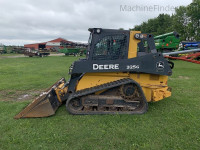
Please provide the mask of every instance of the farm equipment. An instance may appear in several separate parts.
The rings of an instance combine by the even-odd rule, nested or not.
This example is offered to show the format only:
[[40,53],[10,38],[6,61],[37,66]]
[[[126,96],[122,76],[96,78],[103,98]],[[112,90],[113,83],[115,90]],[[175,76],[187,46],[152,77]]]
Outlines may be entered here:
[[7,53],[7,49],[6,46],[1,44],[0,47],[0,54],[4,54]]
[[[23,110],[14,117],[17,119],[21,118],[40,117],[45,117],[53,115],[59,107],[62,104],[66,103],[66,108],[69,113],[77,115],[78,114],[137,114],[142,114],[146,112],[148,108],[148,102],[155,102],[171,96],[171,88],[167,86],[168,76],[172,76],[173,63],[164,58],[163,54],[156,51],[153,35],[149,34],[143,34],[138,31],[118,30],[95,28],[89,29],[90,33],[89,43],[86,58],[74,62],[71,66],[69,72],[71,76],[70,80],[68,82],[63,78],[62,78],[44,92]],[[146,40],[148,48],[143,45]]]
[[64,49],[59,49],[59,52],[62,53],[63,53],[67,56],[71,55],[75,56],[79,55],[83,55],[83,54],[86,49],[76,48],[62,48]]
[[29,48],[26,48],[25,52],[24,50],[24,55],[27,56],[31,57],[36,56],[42,57],[50,55],[50,52],[47,50],[42,49],[44,50],[33,50]]
[[182,50],[195,49],[200,48],[200,42],[198,41],[182,41],[180,45],[180,49]]
[[156,36],[154,37],[156,48],[158,51],[163,52],[167,52],[178,49],[180,41],[179,36],[179,34],[178,33],[174,31],[174,32],[167,33],[162,35]]
[[11,51],[11,53],[21,54],[25,54],[23,53],[28,49],[23,47],[24,46],[14,46]]
[[[167,53],[162,54],[167,58],[177,60],[181,60],[194,63],[199,64],[200,64],[200,49],[194,49],[190,50],[179,51],[175,52]],[[179,56],[181,57],[177,57],[176,58],[177,54],[186,54],[188,55]],[[176,56],[173,56],[174,55]]]
[[87,44],[79,43],[68,43],[63,41],[62,40],[61,45],[63,48],[60,48],[58,51],[61,53],[63,53],[67,56],[71,55],[76,56],[78,55],[83,56],[81,55],[86,54],[86,52]]

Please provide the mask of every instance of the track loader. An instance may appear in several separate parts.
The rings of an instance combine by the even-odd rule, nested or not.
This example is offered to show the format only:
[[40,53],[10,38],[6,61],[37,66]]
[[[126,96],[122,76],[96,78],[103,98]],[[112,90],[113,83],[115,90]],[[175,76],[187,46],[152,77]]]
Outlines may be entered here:
[[[71,76],[68,82],[63,78],[58,81],[51,87],[45,91],[22,111],[14,117],[17,119],[20,118],[41,117],[45,117],[53,115],[61,104],[66,104],[66,108],[69,113],[74,115],[91,114],[142,114],[146,112],[148,108],[148,102],[155,102],[171,96],[171,88],[167,86],[168,76],[172,76],[173,63],[165,59],[161,53],[156,51],[153,35],[149,34],[143,34],[139,31],[119,30],[95,28],[90,28],[90,36],[86,58],[74,62],[71,66],[69,72]],[[148,46],[144,46],[144,42],[148,44]]]

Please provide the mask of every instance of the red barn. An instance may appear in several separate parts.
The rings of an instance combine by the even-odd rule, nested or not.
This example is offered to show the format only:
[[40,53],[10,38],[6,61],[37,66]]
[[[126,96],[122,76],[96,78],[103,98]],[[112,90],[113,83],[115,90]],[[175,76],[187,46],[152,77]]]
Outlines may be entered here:
[[24,45],[25,48],[29,48],[37,50],[39,49],[43,49],[46,48],[46,42],[42,43],[28,44]]
[[61,43],[61,42],[70,43],[68,44],[72,43],[74,43],[63,38],[58,38],[47,42],[40,43],[30,44],[28,44],[24,45],[25,48],[29,48],[37,50],[40,49],[45,49],[58,48],[62,48]]

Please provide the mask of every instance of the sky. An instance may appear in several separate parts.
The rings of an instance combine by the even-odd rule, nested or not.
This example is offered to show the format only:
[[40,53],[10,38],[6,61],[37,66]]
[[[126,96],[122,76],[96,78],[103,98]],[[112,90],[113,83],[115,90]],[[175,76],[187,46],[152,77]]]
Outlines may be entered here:
[[0,0],[0,43],[7,45],[21,45],[40,42],[44,42],[61,37],[71,41],[83,42],[87,42],[89,35],[88,28],[94,28],[92,27],[102,28],[117,29],[121,28],[128,29],[140,24],[145,21],[151,18],[157,17],[159,14],[164,13],[170,14],[174,13],[174,8],[182,5],[186,6],[192,2],[192,0],[185,0],[180,2],[179,0],[143,0],[139,1],[133,0]]

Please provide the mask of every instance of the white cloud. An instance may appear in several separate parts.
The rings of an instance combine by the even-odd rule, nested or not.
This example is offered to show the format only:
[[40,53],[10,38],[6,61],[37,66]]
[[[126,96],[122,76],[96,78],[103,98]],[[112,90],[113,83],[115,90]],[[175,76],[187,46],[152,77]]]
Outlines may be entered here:
[[58,37],[62,37],[70,40],[79,41],[87,41],[89,34],[90,33],[86,30],[91,27],[112,28],[121,28],[128,29],[149,19],[158,16],[159,13],[174,13],[171,11],[165,11],[167,12],[159,11],[120,11],[120,5],[147,7],[157,5],[165,7],[169,5],[174,7],[182,5],[186,5],[190,4],[193,0],[186,0],[181,2],[173,0],[164,1],[150,0],[137,1],[133,0],[65,0],[0,0],[0,7],[1,5],[0,14],[0,43],[21,45],[34,42],[41,42],[50,40]]

